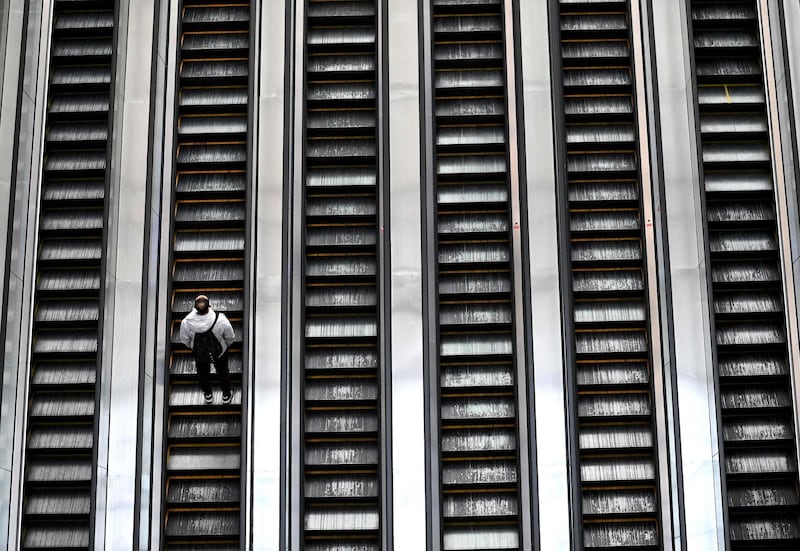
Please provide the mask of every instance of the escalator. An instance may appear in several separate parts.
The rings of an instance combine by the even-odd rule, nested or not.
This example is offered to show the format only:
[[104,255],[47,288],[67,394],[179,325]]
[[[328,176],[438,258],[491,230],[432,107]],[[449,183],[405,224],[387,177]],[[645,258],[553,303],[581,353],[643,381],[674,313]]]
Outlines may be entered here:
[[[176,102],[175,173],[171,210],[172,224],[170,287],[171,325],[165,422],[165,439],[162,548],[171,549],[193,549],[231,551],[240,549],[242,393],[242,326],[243,322],[248,182],[248,105],[252,95],[249,88],[250,4],[234,0],[184,0],[180,6],[178,68]],[[192,309],[197,294],[208,294],[212,308],[225,313],[232,323],[236,338],[229,350],[229,367],[233,384],[233,402],[223,406],[220,386],[214,382],[214,405],[205,405],[191,353],[178,340],[179,321]]]
[[566,262],[571,271],[568,293],[573,329],[567,339],[575,360],[568,367],[572,393],[574,438],[577,450],[580,503],[575,503],[582,525],[582,548],[626,547],[641,550],[661,549],[659,480],[654,413],[654,399],[647,287],[655,282],[646,282],[643,212],[633,68],[630,6],[627,0],[560,0],[559,9],[561,74],[566,180],[560,200],[567,219],[561,224],[569,240]]
[[691,20],[699,129],[710,275],[721,446],[724,459],[724,492],[731,549],[797,549],[800,543],[796,429],[793,420],[793,404],[784,307],[783,280],[776,214],[776,205],[757,6],[755,1],[691,1]]
[[436,258],[437,301],[435,311],[438,316],[438,388],[431,393],[439,402],[438,430],[440,446],[440,505],[443,549],[517,549],[521,548],[518,426],[516,364],[514,334],[508,146],[504,6],[501,0],[432,0],[432,39],[435,160]]
[[90,549],[94,540],[92,514],[95,500],[97,419],[101,322],[106,213],[114,42],[115,10],[113,1],[58,0],[54,3],[42,171],[30,375],[28,392],[26,454],[24,473],[21,549]]
[[302,454],[302,514],[303,548],[312,551],[377,551],[381,546],[381,440],[379,324],[379,230],[378,226],[379,176],[377,149],[377,3],[373,1],[308,0],[305,15],[305,123],[303,209],[303,305]]

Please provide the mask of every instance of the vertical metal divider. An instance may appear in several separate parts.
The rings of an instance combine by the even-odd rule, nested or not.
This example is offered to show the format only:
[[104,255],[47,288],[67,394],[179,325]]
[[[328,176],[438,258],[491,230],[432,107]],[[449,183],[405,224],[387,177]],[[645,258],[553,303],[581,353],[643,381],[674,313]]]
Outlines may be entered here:
[[650,357],[651,355],[654,393],[656,398],[655,417],[656,421],[658,466],[660,488],[662,543],[666,546],[673,538],[670,478],[669,460],[667,456],[668,444],[665,432],[667,427],[665,396],[664,369],[661,336],[661,314],[659,302],[658,269],[656,257],[655,218],[653,203],[653,182],[650,155],[650,137],[648,131],[648,119],[644,69],[644,60],[642,30],[642,19],[639,0],[631,0],[631,27],[637,113],[636,123],[639,140],[640,175],[642,184],[642,202],[645,225],[644,234],[646,260],[649,321],[649,334],[651,342]]
[[[667,381],[673,388],[667,392],[667,414],[671,449],[675,451],[669,454],[672,481],[673,524],[679,549],[685,550],[699,544],[711,549],[722,548],[722,504],[720,498],[720,475],[713,463],[718,451],[715,387],[709,323],[707,278],[705,256],[704,221],[700,218],[702,194],[698,187],[698,151],[694,137],[696,118],[691,95],[689,48],[686,39],[690,17],[685,3],[679,3],[679,12],[666,14],[671,8],[646,0],[643,4],[646,68],[651,77],[647,83],[651,134],[658,137],[653,146],[657,178],[655,187],[657,253],[663,288],[661,299],[666,321],[664,331]],[[669,242],[668,219],[693,223],[687,230],[675,227],[676,242]],[[683,275],[687,272],[701,277],[693,281]],[[698,345],[703,352],[697,359],[692,357]],[[688,167],[677,165],[683,159],[691,160]],[[680,300],[701,299],[688,306]],[[684,136],[679,133],[685,129],[692,131]],[[683,404],[682,419],[679,413],[679,404]],[[692,511],[688,524],[686,509]],[[676,23],[681,32],[673,33]],[[656,64],[661,70],[656,76]]]
[[377,239],[377,253],[378,317],[377,321],[379,369],[378,374],[378,425],[380,433],[379,450],[380,524],[379,524],[381,548],[387,551],[392,550],[392,457],[391,374],[392,370],[391,307],[390,204],[388,198],[390,191],[389,167],[388,62],[387,34],[388,30],[387,0],[376,0],[376,137],[377,157],[376,161],[377,183],[377,220],[379,232]]
[[[106,317],[114,320],[106,338],[112,346],[103,346],[110,377],[108,381],[108,436],[107,483],[105,507],[97,507],[98,514],[104,514],[106,526],[104,533],[96,529],[97,538],[104,538],[105,549],[114,549],[133,541],[135,549],[139,546],[137,512],[141,504],[141,495],[135,489],[141,478],[141,437],[146,411],[142,409],[145,388],[149,387],[145,367],[150,326],[147,322],[147,276],[150,270],[147,251],[153,179],[152,172],[154,111],[151,107],[157,74],[153,66],[158,25],[150,25],[158,19],[155,0],[123,2],[128,12],[119,12],[118,60],[124,59],[124,79],[120,80],[118,122],[111,184],[119,188],[110,195],[115,212],[109,214],[111,222],[108,226],[112,236],[107,248],[114,278],[113,301]],[[141,47],[150,47],[153,53],[141,65],[128,62]],[[139,341],[128,338],[139,329]],[[139,29],[134,28],[130,21],[144,23]],[[101,401],[100,418],[104,414]]]
[[171,203],[174,175],[176,134],[177,88],[177,59],[179,47],[179,1],[167,0],[168,6],[166,49],[166,69],[163,138],[163,160],[161,177],[162,183],[161,195],[160,228],[161,232],[158,241],[158,256],[159,260],[157,313],[154,382],[155,397],[154,402],[153,445],[151,486],[152,494],[150,549],[163,549],[164,527],[163,519],[165,478],[164,457],[166,452],[163,437],[167,411],[168,369],[167,354],[170,346],[168,332],[171,316],[169,305],[171,289],[171,238],[173,231],[171,212]]
[[291,453],[296,440],[296,426],[294,420],[296,401],[294,395],[295,364],[294,360],[296,349],[292,339],[296,325],[294,321],[295,307],[293,299],[295,288],[294,262],[295,256],[292,240],[296,226],[294,218],[294,191],[296,187],[295,168],[297,146],[295,142],[296,122],[296,36],[297,2],[286,2],[286,15],[284,23],[284,45],[286,65],[283,75],[283,83],[285,94],[283,105],[283,141],[285,149],[282,168],[283,188],[282,198],[281,251],[282,270],[280,280],[281,341],[280,412],[281,427],[279,480],[280,485],[279,549],[291,551],[295,536],[295,515],[291,512],[294,505],[294,489],[297,458]]
[[568,470],[570,514],[570,533],[571,549],[582,549],[583,544],[581,510],[581,478],[579,460],[580,447],[578,443],[577,402],[574,397],[577,384],[574,371],[571,367],[575,362],[575,349],[571,344],[571,336],[574,332],[573,307],[571,296],[571,261],[568,255],[570,249],[568,195],[568,181],[565,146],[566,140],[566,125],[564,117],[564,100],[562,90],[562,57],[560,43],[560,0],[548,0],[550,37],[551,96],[553,100],[554,152],[556,200],[556,220],[560,266],[559,275],[561,294],[560,314],[562,321],[562,334],[564,362],[565,404],[566,408],[565,425],[567,446],[566,451]]
[[[699,102],[695,101],[698,96],[698,86],[696,74],[696,54],[693,39],[693,28],[691,0],[683,0],[686,16],[686,22],[688,33],[690,69],[692,109],[694,113],[695,131],[693,137],[698,147],[698,180],[701,216],[703,223],[703,248],[704,262],[706,266],[706,296],[711,306],[713,294],[709,249],[709,236],[706,228],[707,208],[704,189],[705,173],[702,157],[702,144],[700,130],[700,122]],[[717,347],[715,342],[716,326],[715,318],[710,308],[706,306],[709,318],[710,335],[712,340],[707,343],[711,350],[713,378],[713,387],[716,423],[716,432],[717,450],[719,457],[720,492],[722,504],[722,516],[723,544],[726,551],[730,549],[729,517],[727,503],[727,488],[725,468],[725,452],[723,438],[720,429],[722,412],[717,353]]]
[[530,415],[534,410],[535,398],[527,392],[533,369],[529,343],[530,313],[525,307],[529,293],[529,284],[523,276],[527,272],[528,259],[523,260],[523,246],[527,240],[527,225],[523,215],[524,199],[520,187],[525,176],[524,155],[519,154],[524,147],[524,133],[518,133],[518,128],[523,128],[522,107],[518,105],[518,50],[516,4],[513,0],[507,0],[504,9],[506,93],[508,129],[508,157],[511,219],[512,227],[510,234],[512,257],[514,351],[516,360],[516,403],[518,410],[517,425],[519,476],[520,508],[519,513],[521,538],[520,545],[522,549],[538,549],[538,539],[534,534],[533,526],[535,522],[532,495],[536,489],[535,466],[535,425],[529,423]]
[[[787,200],[791,237],[792,262],[795,276],[795,289],[800,288],[800,142],[800,80],[800,47],[798,39],[800,35],[800,4],[791,0],[769,0],[771,25],[778,30],[773,35],[773,45],[779,47],[783,63],[781,69],[783,84],[778,86],[785,95],[785,105],[782,98],[780,111],[782,136],[784,143],[786,171],[791,174],[787,177]],[[796,293],[795,308],[800,312],[800,294]]]
[[672,292],[669,275],[669,246],[664,185],[664,165],[662,153],[662,139],[657,74],[655,58],[655,42],[653,26],[652,0],[640,0],[640,19],[643,41],[643,69],[646,73],[645,88],[647,119],[652,163],[651,184],[656,267],[659,287],[658,298],[659,308],[663,311],[659,329],[662,340],[662,364],[663,388],[659,397],[663,399],[666,423],[662,428],[668,445],[663,449],[668,465],[669,500],[672,511],[673,546],[686,550],[684,503],[680,429],[677,394],[674,333],[672,310]]
[[254,159],[256,163],[253,178],[256,184],[251,212],[254,227],[252,260],[254,268],[253,298],[257,302],[251,310],[253,318],[252,344],[251,419],[248,437],[252,448],[248,456],[252,462],[249,505],[250,537],[244,543],[248,550],[271,551],[284,548],[286,532],[284,528],[286,477],[282,475],[286,450],[286,393],[282,391],[286,378],[286,310],[288,302],[287,270],[288,226],[286,216],[290,193],[286,184],[289,173],[287,154],[291,151],[291,129],[283,122],[292,120],[287,113],[287,97],[292,97],[289,89],[291,60],[284,53],[291,53],[291,48],[287,42],[287,30],[291,20],[291,6],[274,3],[259,4],[257,42],[254,57],[257,61],[255,101],[258,115],[254,117]]
[[[0,143],[4,143],[0,159],[0,221],[5,218],[5,224],[0,223],[4,236],[0,241],[0,256],[4,261],[0,270],[0,316],[5,316],[8,306],[9,284],[11,276],[10,267],[10,256],[14,241],[13,225],[15,188],[13,174],[18,158],[18,153],[21,115],[18,108],[23,96],[20,92],[23,80],[24,56],[20,55],[18,59],[12,59],[9,68],[7,57],[8,44],[19,38],[19,46],[20,54],[24,53],[25,34],[22,30],[25,19],[20,10],[12,19],[9,7],[9,0],[2,0],[0,11]],[[9,477],[0,471],[0,493],[4,489]],[[0,409],[3,401],[3,370],[0,368]],[[0,342],[5,343],[6,322],[0,325]],[[4,517],[4,506],[0,504],[0,519]],[[0,520],[0,532],[4,524],[8,520]],[[1,459],[0,466],[4,466]]]
[[[762,65],[764,69],[764,83],[767,93],[767,110],[772,158],[777,221],[783,276],[784,303],[788,343],[789,370],[793,394],[793,418],[795,427],[800,427],[800,350],[800,338],[798,324],[794,268],[791,251],[791,235],[787,202],[786,180],[784,170],[783,148],[779,122],[778,101],[772,46],[773,41],[769,15],[768,0],[757,0],[761,31]],[[800,466],[800,447],[795,433],[795,459]]]
[[526,222],[525,245],[527,259],[525,274],[530,281],[525,298],[529,321],[528,363],[532,366],[528,379],[528,391],[532,401],[528,413],[531,432],[536,434],[535,445],[530,446],[533,466],[531,479],[536,481],[535,494],[532,499],[534,533],[533,542],[537,549],[570,549],[570,516],[565,405],[562,324],[559,259],[559,241],[556,193],[556,166],[554,134],[554,103],[551,70],[552,58],[561,52],[551,53],[552,29],[548,2],[535,3],[521,2],[516,5],[517,29],[515,35],[519,60],[518,99],[524,110],[524,124],[520,134],[521,165],[520,192],[528,209],[522,218]]
[[[795,297],[794,312],[800,311],[800,293],[796,293],[800,285],[800,149],[798,142],[800,138],[800,121],[797,116],[800,112],[800,51],[797,46],[798,32],[788,32],[789,29],[800,30],[800,6],[796,2],[776,0],[768,0],[770,27],[776,29],[775,33],[770,32],[773,55],[778,48],[778,57],[775,61],[777,82],[779,123],[784,151],[784,164],[791,256],[789,261],[793,265]],[[799,403],[795,395],[795,404]]]
[[386,70],[387,107],[383,112],[389,122],[385,150],[389,166],[384,165],[389,182],[387,196],[388,208],[384,211],[390,225],[386,229],[387,243],[392,245],[387,256],[391,262],[391,269],[387,271],[385,281],[391,286],[389,302],[386,306],[393,328],[390,347],[391,369],[386,371],[386,377],[392,379],[389,412],[396,423],[390,423],[390,453],[393,461],[390,466],[392,490],[389,497],[393,505],[387,523],[391,550],[424,549],[427,536],[425,527],[429,518],[426,505],[426,441],[423,356],[422,275],[422,209],[418,207],[421,195],[421,121],[419,80],[420,70],[418,40],[405,40],[409,36],[421,37],[418,3],[405,0],[387,0],[385,22],[392,21],[391,34],[384,42]]
[[294,49],[292,57],[294,81],[292,89],[294,94],[293,98],[292,141],[293,152],[292,167],[292,203],[290,207],[292,226],[288,241],[291,260],[290,327],[288,331],[290,342],[290,389],[291,393],[289,427],[290,431],[289,450],[291,464],[290,468],[289,503],[290,527],[288,548],[293,551],[302,549],[304,542],[303,531],[304,521],[302,517],[304,501],[302,483],[303,459],[303,433],[304,429],[302,404],[304,323],[303,288],[304,261],[302,244],[304,240],[304,217],[303,206],[305,129],[304,120],[305,88],[304,76],[305,70],[305,0],[294,0]]
[[[26,79],[26,52],[31,37],[27,31],[29,11],[22,9],[12,17],[8,12],[2,24],[3,34],[0,44],[4,58],[7,54],[7,45],[17,37],[19,41],[19,59],[9,63],[4,59],[0,66],[0,108],[5,109],[0,114],[0,138],[6,138],[5,146],[10,154],[0,162],[1,178],[5,177],[7,186],[1,193],[5,204],[0,209],[4,209],[7,219],[4,229],[6,233],[0,254],[4,261],[0,292],[0,318],[5,323],[0,323],[0,341],[3,345],[2,352],[3,366],[0,370],[0,441],[8,443],[0,454],[0,532],[0,543],[8,542],[14,520],[12,516],[12,463],[14,455],[14,445],[15,405],[18,362],[9,360],[9,356],[19,355],[19,348],[12,343],[19,334],[19,322],[9,332],[9,327],[16,316],[12,315],[12,304],[16,307],[20,302],[18,296],[10,300],[12,287],[16,289],[22,282],[12,263],[12,253],[24,245],[24,237],[14,230],[19,213],[17,182],[20,169],[21,150],[28,150],[32,145],[24,129],[33,118],[28,110],[23,110],[23,102],[33,104],[33,99],[21,92]],[[21,315],[21,307],[15,314]],[[17,77],[10,82],[9,76]]]
[[[793,301],[789,301],[787,293],[787,310],[796,321],[800,311],[800,230],[800,143],[800,119],[800,50],[796,47],[800,28],[800,4],[791,1],[780,3],[780,0],[768,0],[770,29],[774,26],[778,31],[774,34],[770,31],[772,46],[779,48],[779,57],[783,62],[781,67],[784,97],[779,98],[778,105],[780,133],[775,135],[782,136],[783,150],[787,152],[783,159],[785,181],[781,189],[785,191],[787,212],[786,221],[789,225],[789,251],[792,255],[784,261],[793,269],[793,280],[786,282],[793,294]],[[800,426],[800,391],[798,380],[794,379],[795,428]],[[797,374],[800,367],[796,363],[792,374]],[[790,28],[795,32],[789,33]]]
[[260,64],[256,60],[260,59],[260,22],[261,2],[250,3],[249,21],[249,42],[248,79],[249,100],[246,150],[248,155],[246,166],[248,189],[245,199],[247,206],[245,228],[243,300],[242,382],[241,425],[240,504],[240,545],[250,549],[252,536],[253,440],[253,382],[256,366],[254,350],[255,318],[255,275],[257,240],[255,219],[257,215],[255,206],[258,195],[258,133]]
[[[24,267],[17,358],[16,399],[14,405],[13,455],[11,461],[11,487],[9,519],[9,549],[18,549],[22,543],[22,507],[27,426],[27,408],[29,389],[31,347],[33,330],[33,309],[35,297],[35,272],[37,264],[39,206],[40,202],[42,175],[42,152],[44,148],[44,124],[49,75],[49,55],[51,43],[53,0],[41,0],[41,20],[37,22],[28,21],[29,28],[40,22],[38,41],[27,41],[27,46],[38,44],[38,66],[31,70],[26,66],[24,70],[26,80],[35,74],[35,90],[34,107],[30,164],[29,181],[26,210],[24,217],[24,251],[19,251]],[[34,10],[28,2],[28,16]]]
[[161,199],[163,195],[164,181],[160,174],[164,163],[163,138],[163,128],[165,124],[166,60],[160,56],[168,41],[168,4],[163,0],[153,0],[153,30],[148,122],[148,143],[147,188],[145,224],[146,231],[143,263],[144,269],[142,287],[141,317],[143,321],[141,330],[140,379],[138,404],[139,410],[137,426],[136,493],[134,500],[135,512],[133,546],[134,551],[148,549],[152,532],[151,514],[153,497],[154,451],[156,444],[153,437],[154,433],[156,389],[155,371],[158,360],[157,343],[160,332],[157,325],[158,311],[158,299],[162,286],[158,276],[160,268],[159,250]]
[[[104,175],[105,192],[103,203],[103,226],[101,239],[100,284],[98,300],[99,312],[97,331],[99,345],[96,352],[97,372],[95,384],[95,395],[92,461],[93,475],[91,495],[90,537],[89,546],[98,551],[105,549],[105,514],[108,468],[108,449],[101,450],[101,446],[108,446],[109,417],[112,363],[104,361],[105,337],[109,338],[111,347],[113,347],[113,334],[107,334],[107,315],[114,313],[114,304],[107,305],[107,298],[109,294],[109,278],[116,280],[116,274],[109,273],[109,266],[116,253],[109,250],[109,226],[112,219],[112,193],[114,173],[114,164],[118,149],[114,144],[115,120],[124,109],[116,105],[122,98],[122,91],[117,89],[117,70],[120,59],[119,37],[120,33],[120,4],[125,0],[115,0],[113,12],[112,50],[109,91],[108,135],[106,146],[106,167]],[[101,475],[104,471],[104,481],[101,483]],[[123,36],[127,37],[127,29]]]
[[426,424],[426,457],[428,485],[427,490],[429,511],[428,540],[427,551],[440,551],[443,545],[441,523],[440,435],[438,428],[439,411],[438,344],[437,278],[435,273],[436,261],[436,238],[434,178],[435,162],[433,150],[433,140],[434,113],[432,75],[433,59],[432,9],[431,0],[419,0],[422,44],[420,69],[421,105],[421,141],[423,165],[420,194],[423,217],[422,235],[423,239],[422,285],[423,293],[423,355],[427,370],[425,374]]

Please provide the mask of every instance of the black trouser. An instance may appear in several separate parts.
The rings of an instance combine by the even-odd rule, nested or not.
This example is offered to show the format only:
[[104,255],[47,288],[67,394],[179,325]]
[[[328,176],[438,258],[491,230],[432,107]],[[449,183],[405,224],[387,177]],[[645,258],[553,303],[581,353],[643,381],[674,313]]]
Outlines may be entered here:
[[[210,371],[211,355],[207,355],[203,357],[195,351],[194,355],[199,384],[204,393],[212,393]],[[231,385],[228,364],[227,350],[222,356],[213,360],[216,372],[219,377],[223,394],[230,394],[231,390]]]

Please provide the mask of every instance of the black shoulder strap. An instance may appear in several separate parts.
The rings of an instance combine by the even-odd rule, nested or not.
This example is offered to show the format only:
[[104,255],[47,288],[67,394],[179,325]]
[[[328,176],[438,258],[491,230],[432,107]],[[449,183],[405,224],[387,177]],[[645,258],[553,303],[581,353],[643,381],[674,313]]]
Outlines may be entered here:
[[215,312],[215,318],[213,324],[212,322],[212,326],[206,331],[208,332],[212,331],[219,317],[219,312]]

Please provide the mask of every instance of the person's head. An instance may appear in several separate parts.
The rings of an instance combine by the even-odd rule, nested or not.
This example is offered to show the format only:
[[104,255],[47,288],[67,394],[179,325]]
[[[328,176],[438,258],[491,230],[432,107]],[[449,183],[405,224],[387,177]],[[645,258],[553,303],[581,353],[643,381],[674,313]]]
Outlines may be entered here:
[[201,314],[205,314],[209,311],[210,303],[208,297],[205,295],[198,295],[195,299],[194,305],[196,310]]

